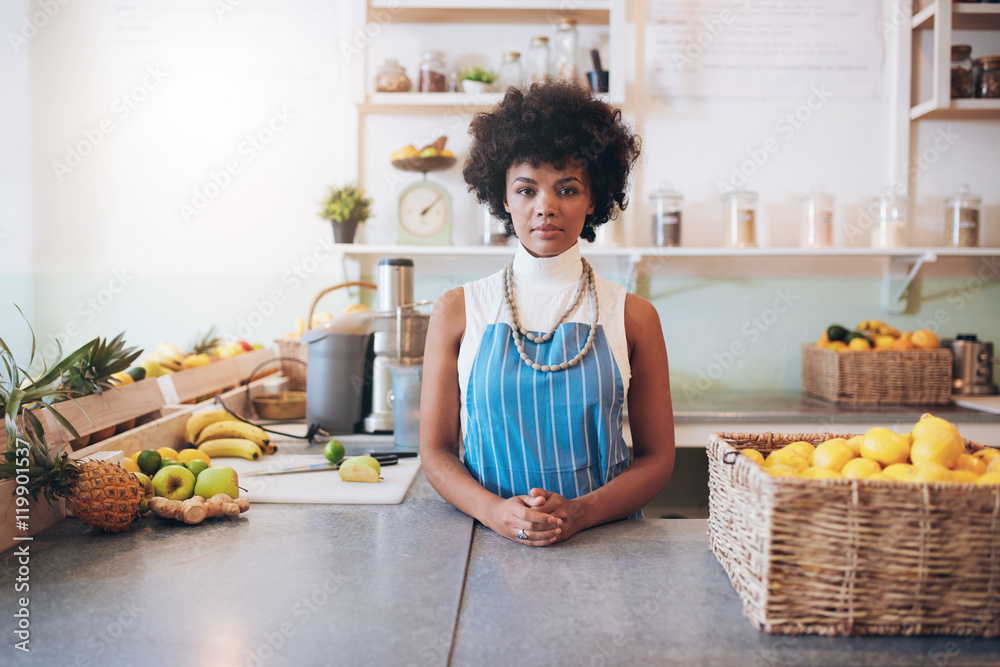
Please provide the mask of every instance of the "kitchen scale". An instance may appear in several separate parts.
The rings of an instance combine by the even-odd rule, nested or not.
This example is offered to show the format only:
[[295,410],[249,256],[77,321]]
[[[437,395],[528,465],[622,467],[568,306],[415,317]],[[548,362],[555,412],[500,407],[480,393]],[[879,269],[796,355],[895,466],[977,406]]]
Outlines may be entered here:
[[423,245],[452,245],[452,206],[450,194],[444,187],[427,179],[427,172],[447,169],[455,164],[457,158],[449,156],[407,158],[392,161],[393,166],[402,171],[418,172],[423,175],[423,179],[405,187],[399,197],[397,224],[397,240],[398,244]]

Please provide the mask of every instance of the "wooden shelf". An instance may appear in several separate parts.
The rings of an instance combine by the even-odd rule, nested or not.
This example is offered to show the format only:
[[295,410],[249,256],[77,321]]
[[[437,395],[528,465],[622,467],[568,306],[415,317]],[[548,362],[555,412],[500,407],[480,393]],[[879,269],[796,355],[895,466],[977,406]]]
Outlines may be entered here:
[[556,19],[566,17],[576,19],[580,25],[608,25],[611,4],[606,0],[575,0],[571,4],[564,1],[491,0],[485,8],[482,2],[472,2],[468,0],[369,0],[370,12],[390,12],[392,22],[411,23],[457,23],[464,24],[487,23],[518,24],[553,23]]
[[[493,108],[503,97],[503,93],[489,93],[478,95],[463,92],[449,93],[369,93],[367,102],[357,106],[361,113],[373,115],[378,114],[392,115],[397,114],[473,114]],[[618,104],[622,102],[602,93],[597,96],[610,104]]]
[[[956,30],[995,30],[1000,29],[1000,4],[986,3],[950,3],[952,13],[952,28]],[[912,20],[912,29],[917,30],[928,30],[934,28],[938,6],[935,2],[913,15]]]
[[934,100],[929,100],[912,107],[910,111],[910,116],[912,120],[926,119],[930,120],[945,119],[959,120],[964,119],[972,120],[979,119],[1000,119],[1000,99],[952,99],[947,107],[937,107]]

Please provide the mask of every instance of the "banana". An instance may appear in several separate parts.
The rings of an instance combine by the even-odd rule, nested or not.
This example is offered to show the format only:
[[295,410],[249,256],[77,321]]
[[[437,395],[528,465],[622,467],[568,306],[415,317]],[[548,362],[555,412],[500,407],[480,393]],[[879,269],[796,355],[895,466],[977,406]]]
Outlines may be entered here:
[[194,413],[189,419],[186,426],[186,441],[192,445],[196,444],[198,436],[205,427],[211,424],[222,421],[237,421],[236,418],[223,409],[216,409],[212,410],[206,410]]
[[896,337],[900,337],[900,331],[897,329],[883,322],[873,319],[866,320],[858,324],[858,330],[864,332],[868,332],[880,335],[887,335]]
[[262,450],[270,444],[270,440],[266,432],[258,426],[240,421],[220,421],[205,426],[198,435],[195,444],[200,445],[210,440],[232,438],[241,438],[249,440],[258,445]]
[[255,442],[241,438],[224,438],[208,441],[198,446],[198,449],[208,455],[213,461],[217,457],[237,457],[252,460],[256,460],[260,458],[262,454],[260,448]]

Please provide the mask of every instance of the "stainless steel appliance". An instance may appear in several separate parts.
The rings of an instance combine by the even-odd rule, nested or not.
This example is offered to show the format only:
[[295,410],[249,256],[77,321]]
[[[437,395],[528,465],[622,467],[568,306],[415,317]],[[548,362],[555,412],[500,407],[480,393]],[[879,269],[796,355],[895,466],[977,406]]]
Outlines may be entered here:
[[993,357],[993,344],[989,342],[980,342],[975,334],[957,334],[956,339],[942,341],[942,346],[951,350],[953,357],[953,394],[968,395],[983,395],[1000,393],[997,384],[992,381],[992,365],[1000,360]]

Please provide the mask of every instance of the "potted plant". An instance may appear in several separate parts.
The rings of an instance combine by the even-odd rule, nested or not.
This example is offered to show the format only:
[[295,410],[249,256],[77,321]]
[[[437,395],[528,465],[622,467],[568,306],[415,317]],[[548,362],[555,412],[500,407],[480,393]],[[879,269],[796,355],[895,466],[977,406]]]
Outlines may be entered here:
[[462,73],[462,85],[465,92],[476,95],[495,91],[494,84],[498,78],[498,74],[489,70],[484,70],[478,67],[474,67],[466,70]]
[[337,243],[353,243],[354,237],[357,225],[363,223],[370,217],[372,201],[365,196],[365,191],[357,184],[348,184],[342,187],[331,186],[327,197],[324,201],[321,209],[318,214],[322,218],[331,222],[333,226],[334,238]]

